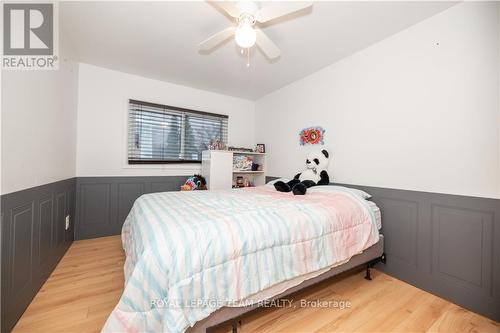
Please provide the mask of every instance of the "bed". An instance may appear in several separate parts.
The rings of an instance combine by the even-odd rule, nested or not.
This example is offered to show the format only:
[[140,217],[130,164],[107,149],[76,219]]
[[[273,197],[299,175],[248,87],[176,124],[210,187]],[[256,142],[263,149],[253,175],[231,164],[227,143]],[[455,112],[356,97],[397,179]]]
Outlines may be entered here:
[[252,310],[263,300],[281,297],[355,266],[371,261],[383,255],[383,238],[380,234],[380,212],[376,206],[354,190],[337,186],[319,186],[309,189],[305,196],[277,192],[271,184],[254,188],[232,190],[155,193],[144,195],[137,199],[123,226],[122,240],[126,258],[124,270],[125,276],[124,292],[103,328],[103,332],[144,331],[183,332],[200,332]]

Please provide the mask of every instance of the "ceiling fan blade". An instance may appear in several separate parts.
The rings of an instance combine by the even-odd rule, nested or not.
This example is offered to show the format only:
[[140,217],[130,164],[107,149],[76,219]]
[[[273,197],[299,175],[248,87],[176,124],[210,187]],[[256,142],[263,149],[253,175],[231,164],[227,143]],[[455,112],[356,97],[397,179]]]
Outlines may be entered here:
[[223,10],[232,17],[238,18],[240,15],[240,10],[235,6],[234,2],[230,1],[210,1],[213,3],[217,6]]
[[312,6],[312,2],[275,2],[262,8],[257,12],[256,16],[256,20],[261,23],[263,23],[275,19],[279,17],[284,16],[302,9]]
[[274,59],[279,57],[281,53],[280,49],[277,47],[275,43],[271,41],[267,35],[261,30],[259,29],[255,29],[256,33],[256,44],[269,59]]
[[227,39],[233,36],[236,29],[235,27],[229,27],[211,36],[205,40],[200,43],[198,47],[200,51],[208,51],[212,49]]

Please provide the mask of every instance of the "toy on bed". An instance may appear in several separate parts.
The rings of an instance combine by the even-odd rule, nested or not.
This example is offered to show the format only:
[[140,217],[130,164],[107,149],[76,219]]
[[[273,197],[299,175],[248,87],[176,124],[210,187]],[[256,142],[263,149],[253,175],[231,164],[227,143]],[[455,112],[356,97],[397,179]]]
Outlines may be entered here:
[[181,191],[203,190],[207,190],[206,183],[206,181],[204,177],[200,175],[195,175],[191,177],[190,177],[186,180],[185,184],[180,187]]
[[317,185],[329,185],[329,176],[327,170],[329,159],[329,153],[325,150],[320,151],[316,151],[309,154],[306,160],[306,169],[302,172],[296,175],[293,180],[286,183],[282,181],[277,181],[274,185],[277,191],[284,192],[288,192],[292,191],[294,195],[302,195],[306,194],[307,188]]

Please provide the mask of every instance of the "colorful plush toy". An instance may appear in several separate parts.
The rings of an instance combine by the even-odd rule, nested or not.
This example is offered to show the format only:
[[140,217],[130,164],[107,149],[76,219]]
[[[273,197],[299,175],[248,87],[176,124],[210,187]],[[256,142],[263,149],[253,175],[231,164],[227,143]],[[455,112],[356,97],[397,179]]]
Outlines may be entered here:
[[206,181],[204,177],[200,175],[195,175],[191,177],[190,177],[186,180],[185,184],[181,186],[181,191],[203,190],[207,190],[206,183]]
[[309,187],[317,185],[329,185],[329,176],[327,170],[329,159],[329,153],[325,150],[320,151],[316,151],[309,154],[306,160],[306,170],[296,175],[293,180],[286,183],[282,181],[277,181],[274,185],[277,191],[284,192],[288,192],[292,191],[294,195],[304,195]]

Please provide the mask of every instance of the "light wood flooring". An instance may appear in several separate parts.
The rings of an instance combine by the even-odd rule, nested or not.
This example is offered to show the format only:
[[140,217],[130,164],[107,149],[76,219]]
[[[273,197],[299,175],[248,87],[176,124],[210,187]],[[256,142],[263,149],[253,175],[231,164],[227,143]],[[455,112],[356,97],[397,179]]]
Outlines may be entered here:
[[[282,308],[269,308],[263,309],[243,319],[239,332],[243,333],[248,332],[493,332],[500,333],[500,324],[375,270],[372,281],[365,281],[362,270],[344,274],[322,283],[294,296],[294,306]],[[101,238],[74,242],[55,270],[35,298],[15,327],[13,332],[99,332],[107,317],[117,303],[122,291],[124,257],[119,236]],[[352,306],[348,309],[342,309],[300,306],[301,299],[328,301],[342,300],[349,301]],[[230,325],[219,328],[218,332],[230,332]]]

